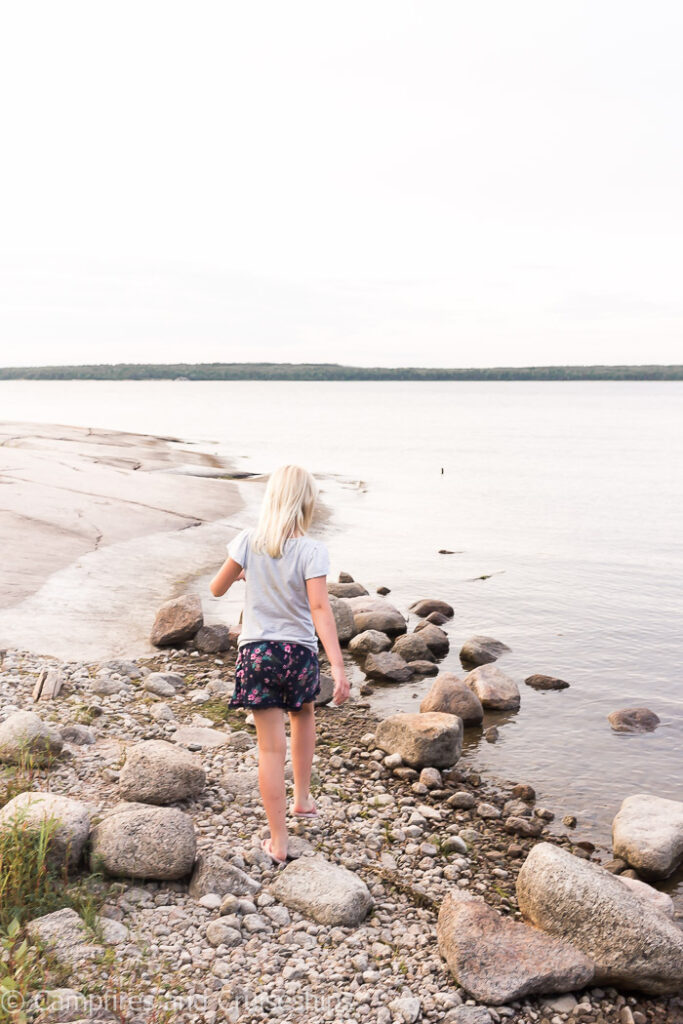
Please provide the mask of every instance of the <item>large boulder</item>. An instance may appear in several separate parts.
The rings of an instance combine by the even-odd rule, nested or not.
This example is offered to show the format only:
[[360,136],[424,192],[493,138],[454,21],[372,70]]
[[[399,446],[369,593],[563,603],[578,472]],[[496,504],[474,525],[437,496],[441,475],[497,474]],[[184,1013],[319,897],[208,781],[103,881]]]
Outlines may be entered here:
[[494,662],[511,649],[507,645],[490,637],[477,635],[465,642],[460,651],[460,659],[463,664],[477,666]]
[[357,926],[362,922],[373,905],[373,899],[366,885],[356,874],[341,866],[327,861],[320,855],[296,859],[279,872],[270,888],[271,894],[289,908],[297,911],[324,925],[341,926]]
[[562,993],[583,987],[593,981],[594,963],[567,941],[547,935],[535,928],[503,916],[479,897],[456,889],[446,895],[438,914],[437,935],[439,949],[456,981],[474,998],[490,1005],[499,1005],[534,994]]
[[607,716],[612,729],[617,732],[636,733],[651,732],[655,730],[660,723],[659,717],[648,708],[638,707],[622,709],[614,711]]
[[90,868],[94,871],[101,869],[112,875],[163,880],[177,880],[189,874],[194,862],[196,851],[196,839],[192,817],[176,808],[160,807],[142,803],[123,803],[113,808],[91,831]]
[[425,618],[430,614],[437,613],[443,616],[447,619],[452,617],[454,613],[453,607],[448,603],[439,599],[421,599],[410,606],[409,611],[421,618]]
[[350,653],[357,657],[362,658],[371,653],[377,653],[388,650],[392,645],[391,639],[384,633],[377,630],[366,630],[352,637],[348,645]]
[[347,599],[353,614],[356,632],[361,632],[367,630],[377,630],[393,637],[406,632],[406,622],[400,611],[383,597],[360,596]]
[[480,724],[483,719],[483,710],[481,702],[474,692],[458,677],[452,673],[442,673],[437,676],[427,695],[420,704],[420,713],[439,712],[455,715],[461,718],[465,727]]
[[146,740],[128,747],[125,761],[120,773],[119,784],[121,797],[125,800],[161,805],[198,796],[205,786],[206,774],[199,761],[183,747],[163,740]]
[[50,865],[58,870],[64,867],[71,871],[77,867],[90,830],[90,813],[88,807],[82,802],[56,793],[25,791],[13,798],[0,809],[0,832],[19,827],[34,832],[40,831],[51,818],[54,822],[54,830],[49,841],[47,860]]
[[518,709],[520,705],[520,694],[516,682],[491,663],[477,667],[464,678],[465,684],[476,694],[484,708],[497,711]]
[[19,764],[24,760],[39,765],[45,764],[62,751],[63,739],[58,729],[43,721],[34,711],[16,711],[8,716],[0,725],[0,762]]
[[448,653],[450,644],[447,633],[438,626],[424,620],[415,627],[414,633],[418,634],[435,657],[443,657]]
[[158,611],[151,631],[150,640],[156,646],[179,645],[195,636],[203,624],[203,614],[201,600],[199,594],[186,594],[168,601],[163,604]]
[[398,713],[380,722],[375,731],[375,745],[390,754],[399,753],[406,765],[414,768],[431,767],[441,768],[449,767],[457,762],[461,754],[463,734],[463,724],[461,719],[455,715],[433,712],[426,713]]
[[401,656],[405,661],[436,661],[435,657],[423,638],[419,633],[412,633],[399,636],[395,641],[392,648],[393,652]]
[[412,677],[413,671],[402,657],[392,651],[368,654],[362,669],[369,678],[389,682],[405,682]]
[[341,598],[349,598],[368,595],[368,591],[359,583],[352,580],[347,582],[328,582],[327,586],[328,594]]
[[357,629],[354,620],[354,615],[349,600],[330,595],[329,600],[331,608],[335,621],[338,637],[340,644],[346,644],[356,635]]
[[625,799],[613,821],[612,834],[614,855],[628,862],[642,877],[655,879],[668,877],[683,860],[683,803],[647,794],[636,794]]
[[627,888],[620,880],[598,865],[574,856],[562,848],[548,843],[540,843],[533,847],[520,871],[517,881],[518,904],[522,914],[536,926],[557,937],[567,939],[596,963],[595,982],[600,985],[606,984],[656,995],[677,994],[683,985],[683,932],[647,898]]

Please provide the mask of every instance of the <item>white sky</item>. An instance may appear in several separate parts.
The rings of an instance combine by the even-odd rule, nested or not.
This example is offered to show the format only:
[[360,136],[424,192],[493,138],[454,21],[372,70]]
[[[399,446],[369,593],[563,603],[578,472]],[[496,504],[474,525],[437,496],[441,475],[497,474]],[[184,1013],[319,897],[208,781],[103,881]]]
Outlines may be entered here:
[[675,0],[414,0],[219,0],[13,1],[0,9],[0,364],[267,360],[458,366],[604,362],[683,362],[683,60],[683,6]]

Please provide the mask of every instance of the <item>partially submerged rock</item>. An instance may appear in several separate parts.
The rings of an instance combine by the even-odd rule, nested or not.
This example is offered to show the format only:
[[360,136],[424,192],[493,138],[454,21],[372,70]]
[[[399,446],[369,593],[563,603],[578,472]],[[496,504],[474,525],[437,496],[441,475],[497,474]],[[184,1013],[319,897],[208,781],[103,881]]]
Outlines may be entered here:
[[388,651],[368,655],[364,663],[363,670],[369,678],[387,682],[404,682],[410,679],[413,673],[404,659],[392,651]]
[[353,637],[349,642],[349,651],[356,657],[362,658],[371,653],[376,653],[388,650],[392,647],[392,640],[384,633],[378,630],[365,630]]
[[595,983],[640,990],[652,995],[675,994],[683,987],[683,932],[647,898],[629,890],[622,881],[598,865],[574,856],[562,848],[548,843],[540,843],[533,847],[520,871],[517,881],[517,896],[520,909],[525,917],[548,933],[568,940],[596,963]]
[[479,725],[483,719],[483,709],[478,697],[459,677],[452,673],[442,673],[437,676],[427,695],[420,704],[420,713],[439,712],[456,715],[462,719],[464,726]]
[[77,867],[90,830],[90,813],[86,804],[60,794],[45,792],[25,791],[13,798],[0,809],[0,831],[20,827],[33,832],[43,831],[51,818],[53,830],[49,842],[47,859],[49,864],[58,870],[65,866],[69,871]]
[[450,645],[448,635],[445,631],[438,626],[423,619],[415,628],[414,633],[418,634],[435,657],[443,657],[448,653]]
[[179,879],[189,874],[195,859],[196,843],[193,819],[177,808],[160,807],[142,803],[123,803],[113,808],[92,830],[90,865],[92,871],[102,869],[112,875],[165,880]]
[[203,624],[203,614],[201,600],[199,594],[185,594],[164,603],[157,613],[150,636],[150,641],[156,646],[179,645],[195,636]]
[[477,696],[485,709],[501,711],[506,710],[516,710],[520,705],[520,695],[516,682],[492,664],[486,664],[475,669],[465,677],[464,682]]
[[494,662],[505,653],[511,651],[507,645],[490,637],[478,635],[471,638],[464,643],[460,651],[460,660],[464,665],[477,666]]
[[647,794],[637,794],[624,799],[612,825],[613,853],[624,860],[646,878],[664,878],[669,876],[683,860],[683,803]]
[[445,601],[438,599],[421,599],[410,606],[409,611],[421,618],[426,618],[426,616],[434,612],[438,613],[446,618],[451,618],[454,614],[454,610],[452,606]]
[[394,643],[392,648],[392,652],[399,655],[407,662],[416,660],[431,661],[436,661],[435,657],[422,636],[419,634],[412,633],[399,636]]
[[612,729],[617,732],[636,733],[651,732],[655,730],[660,723],[659,717],[649,709],[644,707],[615,710],[607,716]]
[[562,993],[588,985],[593,980],[594,966],[590,959],[564,939],[553,937],[526,924],[511,920],[487,905],[481,897],[455,890],[448,893],[439,911],[437,930],[439,949],[456,981],[474,998],[491,1005],[499,1005],[534,994]]
[[346,582],[328,582],[327,587],[329,594],[342,598],[349,598],[368,595],[367,589],[357,582],[353,581]]
[[349,600],[330,595],[329,598],[331,608],[335,621],[338,637],[340,644],[346,644],[354,637],[358,630],[355,624],[353,611]]
[[181,746],[162,740],[146,740],[128,747],[125,762],[121,770],[119,782],[122,799],[158,805],[163,805],[198,796],[205,786],[206,774],[200,762]]
[[393,637],[406,632],[406,623],[402,613],[383,597],[361,596],[348,599],[353,615],[356,633],[368,630],[377,630]]
[[457,762],[461,754],[463,734],[463,723],[459,717],[449,714],[430,712],[417,714],[411,713],[398,713],[380,722],[375,731],[375,742],[378,747],[390,754],[399,752],[405,764],[412,768],[433,767],[449,767]]
[[58,729],[42,720],[34,711],[15,711],[0,724],[0,762],[19,764],[24,761],[38,765],[42,765],[61,752],[63,745],[62,737]]
[[324,925],[357,926],[362,922],[373,905],[373,899],[366,885],[356,874],[341,866],[328,861],[319,855],[293,861],[279,873],[270,887],[271,894],[289,908],[297,911]]
[[532,674],[524,680],[525,684],[537,690],[561,690],[569,687],[569,683],[559,678],[553,676],[541,674]]

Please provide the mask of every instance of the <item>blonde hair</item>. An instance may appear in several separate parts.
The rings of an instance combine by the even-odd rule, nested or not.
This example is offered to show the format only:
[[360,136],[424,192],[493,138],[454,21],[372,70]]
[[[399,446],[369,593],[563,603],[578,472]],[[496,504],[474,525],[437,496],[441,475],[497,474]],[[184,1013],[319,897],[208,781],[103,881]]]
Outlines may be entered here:
[[284,551],[284,542],[295,533],[306,533],[311,524],[318,488],[314,479],[308,471],[297,465],[284,465],[275,470],[270,476],[261,508],[259,520],[253,539],[253,548],[276,558],[281,557]]

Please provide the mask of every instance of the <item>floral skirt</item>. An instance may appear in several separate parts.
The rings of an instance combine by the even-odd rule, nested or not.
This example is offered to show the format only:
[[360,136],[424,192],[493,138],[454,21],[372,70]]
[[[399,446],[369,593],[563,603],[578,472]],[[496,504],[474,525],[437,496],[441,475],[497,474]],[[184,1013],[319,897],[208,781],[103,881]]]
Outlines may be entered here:
[[254,709],[278,707],[288,711],[298,711],[304,703],[312,702],[320,691],[320,679],[318,655],[309,648],[293,642],[277,641],[246,642],[239,647],[235,670],[235,689],[228,706]]

